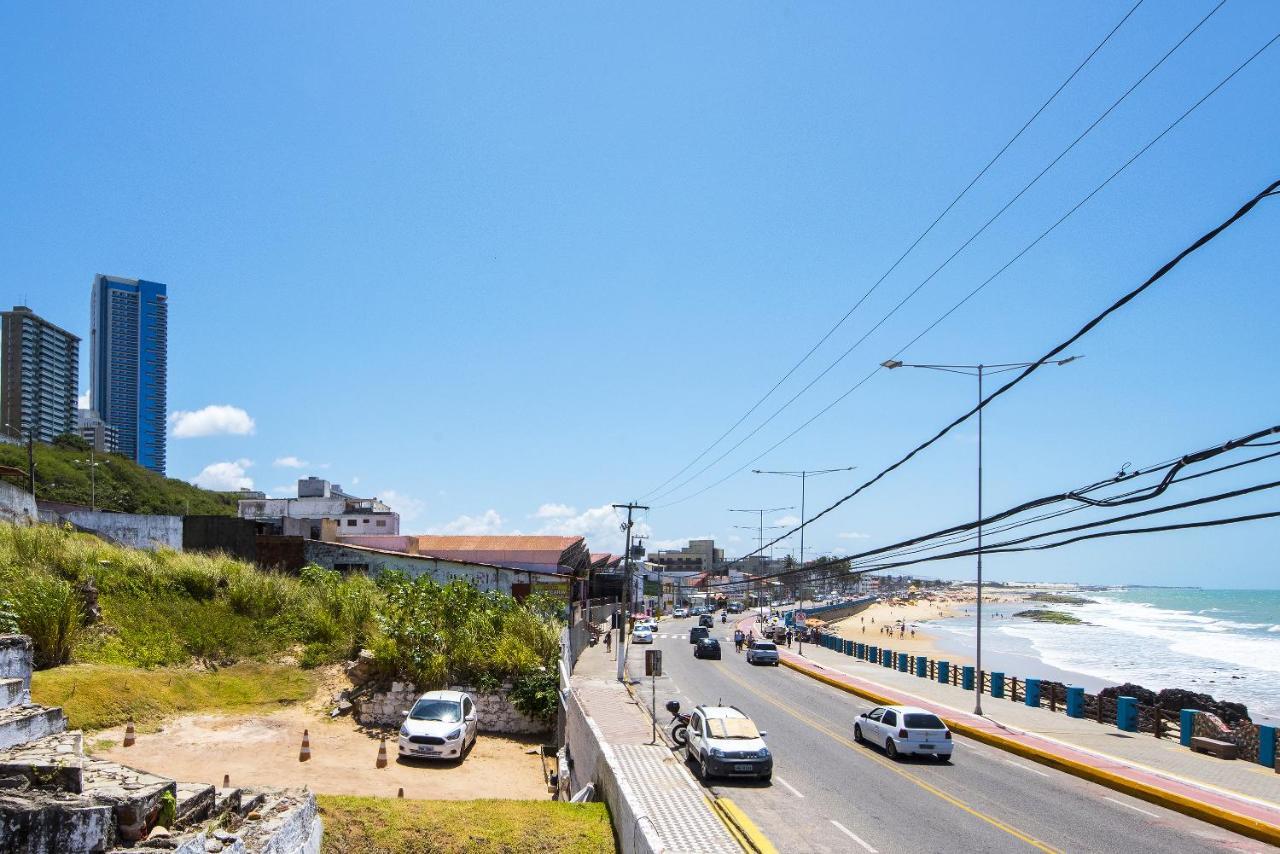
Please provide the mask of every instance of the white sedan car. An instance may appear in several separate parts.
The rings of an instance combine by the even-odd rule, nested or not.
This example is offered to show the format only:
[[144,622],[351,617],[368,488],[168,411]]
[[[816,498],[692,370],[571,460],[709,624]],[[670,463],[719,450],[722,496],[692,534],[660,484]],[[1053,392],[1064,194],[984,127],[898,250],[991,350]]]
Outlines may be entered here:
[[428,692],[420,696],[411,709],[407,712],[399,733],[398,748],[400,756],[429,759],[461,759],[468,746],[473,745],[477,737],[477,715],[475,701],[470,695],[459,691],[444,690]]
[[637,624],[633,629],[631,636],[631,642],[634,644],[652,644],[654,641],[654,634],[651,628],[646,624]]
[[931,712],[917,707],[901,706],[887,706],[876,708],[859,716],[856,720],[854,730],[854,740],[860,743],[869,742],[883,747],[888,757],[895,760],[904,755],[932,755],[942,761],[949,761],[953,752],[952,734],[943,721]]

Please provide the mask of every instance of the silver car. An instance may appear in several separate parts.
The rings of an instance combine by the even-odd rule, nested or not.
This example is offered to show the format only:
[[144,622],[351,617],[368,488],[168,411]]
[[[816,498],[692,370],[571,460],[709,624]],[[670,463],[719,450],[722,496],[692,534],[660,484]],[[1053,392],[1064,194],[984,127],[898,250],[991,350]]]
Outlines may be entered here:
[[772,641],[757,640],[747,650],[746,657],[748,664],[769,664],[777,667],[779,661],[779,654],[776,646]]

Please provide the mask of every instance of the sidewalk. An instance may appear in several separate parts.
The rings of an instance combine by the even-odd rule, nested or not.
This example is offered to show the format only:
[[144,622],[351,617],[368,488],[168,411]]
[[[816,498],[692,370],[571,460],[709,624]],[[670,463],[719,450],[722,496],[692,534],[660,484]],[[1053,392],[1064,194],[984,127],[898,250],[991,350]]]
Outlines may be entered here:
[[[660,738],[657,745],[651,744],[652,726],[649,715],[637,705],[624,685],[616,680],[616,664],[601,644],[583,651],[570,679],[572,691],[585,713],[602,735],[606,751],[611,752],[618,779],[636,813],[633,825],[643,825],[654,832],[660,841],[662,851],[672,854],[741,854],[741,848],[712,809],[707,798],[681,760],[672,753]],[[630,840],[621,840],[625,850],[632,850]],[[636,830],[618,827],[620,836]]]
[[782,652],[783,661],[789,667],[865,695],[875,695],[896,704],[919,706],[930,710],[981,739],[983,735],[1019,746],[1057,767],[1080,766],[1100,772],[1099,777],[1113,777],[1184,799],[1242,816],[1280,834],[1280,775],[1258,764],[1242,761],[1226,761],[1195,753],[1171,739],[1156,739],[1151,734],[1123,732],[1116,727],[984,695],[982,717],[972,714],[973,692],[860,660],[814,644],[805,644],[803,658],[794,650]]

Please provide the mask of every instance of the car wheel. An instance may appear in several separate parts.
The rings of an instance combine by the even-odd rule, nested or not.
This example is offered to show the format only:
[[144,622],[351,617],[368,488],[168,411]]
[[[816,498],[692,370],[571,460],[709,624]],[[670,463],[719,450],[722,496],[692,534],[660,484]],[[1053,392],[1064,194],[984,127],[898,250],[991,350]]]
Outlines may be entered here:
[[860,726],[861,725],[855,724],[854,735],[854,741],[859,744],[863,744],[864,740]]
[[699,769],[700,777],[705,781],[711,778],[707,761],[704,755],[699,765]]
[[886,740],[885,747],[886,755],[892,760],[897,760],[899,757],[899,753],[891,737]]
[[760,776],[760,781],[767,783],[771,782],[772,776],[772,772],[770,772]]
[[950,764],[952,760],[952,756],[948,755],[939,754],[934,757],[941,763],[944,764]]

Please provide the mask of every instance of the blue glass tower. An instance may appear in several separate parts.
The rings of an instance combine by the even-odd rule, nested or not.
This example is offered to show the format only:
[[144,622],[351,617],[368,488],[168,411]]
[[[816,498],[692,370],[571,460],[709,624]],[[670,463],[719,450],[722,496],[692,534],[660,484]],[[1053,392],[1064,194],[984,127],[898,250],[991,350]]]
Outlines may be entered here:
[[91,406],[105,422],[117,431],[119,451],[147,468],[164,475],[166,466],[167,365],[167,288],[165,284],[98,274],[93,280],[91,308]]

